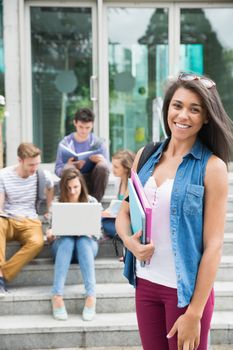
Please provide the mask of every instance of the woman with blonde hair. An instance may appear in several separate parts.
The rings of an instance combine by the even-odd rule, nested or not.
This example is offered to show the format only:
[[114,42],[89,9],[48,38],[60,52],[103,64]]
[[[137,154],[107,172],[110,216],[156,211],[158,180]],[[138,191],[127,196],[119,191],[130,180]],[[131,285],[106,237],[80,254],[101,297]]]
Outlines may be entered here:
[[[120,182],[117,197],[118,201],[118,208],[119,210],[120,204],[124,197],[126,192],[127,192],[128,180],[135,156],[135,154],[129,150],[120,150],[112,156],[112,167],[113,175],[120,178]],[[111,210],[107,208],[106,210],[102,212],[102,223],[104,234],[112,238],[116,235],[115,221],[117,212],[111,213]]]

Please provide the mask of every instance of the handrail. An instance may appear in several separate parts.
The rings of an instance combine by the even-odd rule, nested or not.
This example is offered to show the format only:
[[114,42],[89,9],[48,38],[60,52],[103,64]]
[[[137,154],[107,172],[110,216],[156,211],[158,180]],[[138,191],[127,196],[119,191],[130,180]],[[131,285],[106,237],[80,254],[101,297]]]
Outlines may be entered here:
[[156,97],[158,98],[153,99],[152,104],[152,137],[154,142],[156,142],[160,141],[161,137],[160,131],[162,131],[163,137],[164,138],[168,137],[167,136],[165,129],[163,120],[162,115],[162,109],[163,101],[161,97]]

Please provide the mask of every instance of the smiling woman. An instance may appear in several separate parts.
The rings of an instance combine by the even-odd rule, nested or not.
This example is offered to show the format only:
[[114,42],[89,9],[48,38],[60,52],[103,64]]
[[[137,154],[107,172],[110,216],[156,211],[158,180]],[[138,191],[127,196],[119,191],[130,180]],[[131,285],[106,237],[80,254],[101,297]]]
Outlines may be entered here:
[[[196,108],[202,108],[206,119],[203,122],[203,127],[198,131],[198,136],[205,145],[216,155],[222,159],[226,164],[230,159],[230,148],[232,144],[232,122],[224,109],[215,85],[210,88],[205,86],[200,79],[196,79],[194,74],[194,79],[184,80],[179,78],[175,81],[171,81],[166,93],[163,106],[163,118],[166,132],[169,137],[171,132],[167,117],[170,104],[178,89],[186,90],[188,92],[196,95],[196,101],[187,100],[187,103],[194,103],[198,105]],[[195,113],[199,113],[196,109]],[[209,79],[206,76],[205,79]]]
[[[156,197],[156,206],[153,213],[151,242],[145,246],[140,243],[141,231],[131,235],[129,208],[130,203],[124,200],[116,220],[116,228],[127,249],[132,252],[135,257],[132,263],[135,274],[137,316],[140,334],[144,350],[179,350],[190,349],[207,350],[208,336],[213,311],[214,297],[212,288],[220,259],[223,240],[228,185],[227,166],[229,159],[230,146],[233,141],[232,124],[223,107],[218,94],[215,83],[206,77],[189,74],[170,82],[164,98],[163,109],[163,119],[168,139],[161,144],[145,163],[138,174],[152,206]],[[139,150],[132,168],[136,170],[141,152]],[[145,267],[141,266],[140,261],[150,260],[150,264]]]
[[167,120],[170,130],[173,135],[173,137],[178,139],[180,138],[190,140],[190,143],[193,143],[196,138],[197,134],[203,126],[203,124],[207,124],[208,121],[205,109],[203,107],[201,99],[199,95],[195,93],[190,90],[183,88],[177,89],[172,98],[168,111],[168,120]]

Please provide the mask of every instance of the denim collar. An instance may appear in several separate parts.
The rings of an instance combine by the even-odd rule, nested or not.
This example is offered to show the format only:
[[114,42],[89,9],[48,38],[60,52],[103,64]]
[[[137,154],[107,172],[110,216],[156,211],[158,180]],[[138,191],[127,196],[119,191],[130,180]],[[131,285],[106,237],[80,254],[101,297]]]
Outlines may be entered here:
[[203,144],[199,138],[197,138],[194,144],[191,149],[184,157],[184,158],[190,156],[188,155],[192,155],[195,158],[200,160],[202,157],[204,145]]
[[[194,158],[198,159],[201,159],[204,145],[203,144],[199,138],[198,137],[190,150],[183,158],[189,157],[191,154]],[[161,144],[153,155],[152,154],[151,160],[159,159],[157,160],[159,160],[162,154],[166,148],[170,141],[170,137],[169,137]]]

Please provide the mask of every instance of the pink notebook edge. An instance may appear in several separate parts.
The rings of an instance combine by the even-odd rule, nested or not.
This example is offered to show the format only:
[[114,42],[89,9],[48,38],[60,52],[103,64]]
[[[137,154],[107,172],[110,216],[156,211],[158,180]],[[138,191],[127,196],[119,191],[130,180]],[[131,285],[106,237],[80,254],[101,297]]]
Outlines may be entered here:
[[137,173],[132,169],[131,170],[131,179],[137,193],[139,197],[141,203],[144,209],[146,216],[146,231],[147,243],[149,243],[151,239],[152,219],[152,209],[150,204],[148,200],[144,191],[144,189]]

